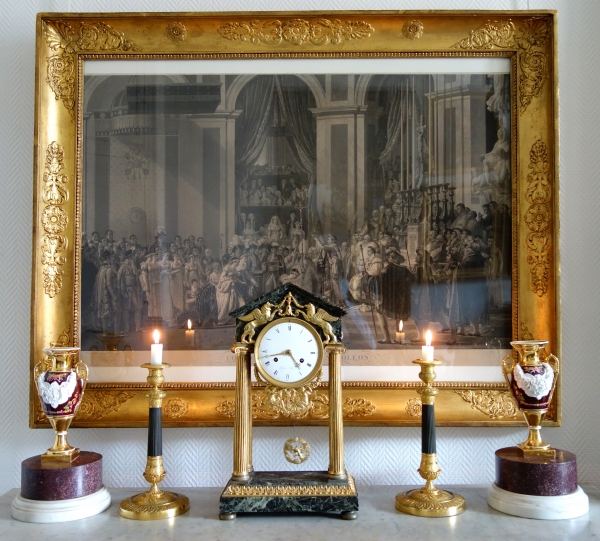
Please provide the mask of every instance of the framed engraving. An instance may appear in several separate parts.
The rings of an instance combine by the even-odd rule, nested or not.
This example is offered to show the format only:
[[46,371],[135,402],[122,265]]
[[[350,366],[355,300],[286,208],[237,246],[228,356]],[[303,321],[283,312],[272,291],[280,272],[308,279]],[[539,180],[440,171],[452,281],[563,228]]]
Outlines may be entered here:
[[[438,370],[438,424],[490,426],[522,424],[499,365],[514,339],[547,339],[552,352],[560,356],[558,277],[558,202],[556,44],[554,12],[393,12],[130,14],[39,14],[37,30],[34,233],[31,366],[39,362],[43,346],[78,345],[91,377],[74,426],[143,426],[146,422],[145,377],[140,365],[149,360],[153,329],[161,332],[166,370],[164,413],[166,426],[220,426],[233,424],[235,374],[233,310],[289,281],[348,311],[342,322],[346,351],[343,361],[345,423],[349,425],[417,425],[420,414],[418,369],[410,361],[419,357],[426,329],[432,331],[436,357],[444,362]],[[327,424],[327,384],[322,382],[299,417],[268,401],[256,381],[252,407],[256,424]],[[32,386],[30,404],[31,427],[47,426]],[[561,420],[560,381],[547,421],[558,426]]]

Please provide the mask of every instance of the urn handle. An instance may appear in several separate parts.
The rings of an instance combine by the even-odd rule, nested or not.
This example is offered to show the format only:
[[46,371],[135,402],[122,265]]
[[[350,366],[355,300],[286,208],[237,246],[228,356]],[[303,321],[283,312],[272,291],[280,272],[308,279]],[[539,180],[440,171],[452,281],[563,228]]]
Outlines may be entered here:
[[37,363],[34,368],[34,380],[37,387],[37,382],[39,375],[48,370],[48,364],[44,360]]
[[78,378],[82,379],[82,392],[84,391],[87,383],[89,373],[89,369],[86,363],[82,360],[78,360],[78,361],[74,367]]
[[502,360],[501,365],[502,363],[502,371],[508,387],[510,388],[511,382],[509,378],[509,373],[512,377],[513,370],[516,363],[514,358],[512,354],[507,354]]
[[558,358],[553,354],[550,354],[546,357],[545,362],[547,363],[551,366],[556,376],[560,371],[560,362]]

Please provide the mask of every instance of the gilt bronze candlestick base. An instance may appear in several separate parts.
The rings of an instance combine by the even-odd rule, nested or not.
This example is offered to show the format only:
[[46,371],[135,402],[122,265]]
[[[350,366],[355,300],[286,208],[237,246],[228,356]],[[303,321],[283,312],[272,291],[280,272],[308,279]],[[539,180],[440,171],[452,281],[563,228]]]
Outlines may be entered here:
[[441,361],[416,359],[412,361],[421,367],[419,377],[426,385],[418,389],[422,404],[422,454],[420,466],[417,472],[427,481],[423,488],[410,490],[396,495],[395,506],[399,511],[409,514],[427,517],[444,517],[456,515],[462,513],[466,507],[464,498],[457,494],[436,488],[432,482],[440,475],[441,471],[438,465],[436,451],[434,403],[435,395],[440,391],[431,384],[435,379],[435,366],[441,364]]
[[149,402],[148,454],[146,467],[143,476],[151,485],[148,491],[128,498],[122,501],[120,505],[119,514],[125,518],[137,520],[156,520],[174,517],[184,513],[189,510],[189,499],[185,496],[177,493],[162,491],[157,485],[163,480],[166,474],[163,466],[162,447],[162,400],[167,394],[158,388],[164,382],[163,369],[171,366],[165,362],[157,365],[146,363],[141,366],[150,370],[146,381],[154,387],[147,395]]

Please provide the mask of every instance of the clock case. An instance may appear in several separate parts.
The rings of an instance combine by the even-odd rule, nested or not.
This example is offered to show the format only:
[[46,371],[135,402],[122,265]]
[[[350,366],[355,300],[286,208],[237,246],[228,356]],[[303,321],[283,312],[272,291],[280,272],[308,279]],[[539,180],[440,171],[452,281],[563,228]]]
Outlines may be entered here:
[[[345,349],[342,343],[341,317],[345,315],[345,311],[292,284],[285,284],[229,314],[236,319],[235,340],[232,349],[236,356],[236,392],[234,426],[234,455],[233,474],[220,498],[220,519],[234,519],[238,513],[295,512],[339,513],[343,518],[352,519],[357,518],[358,496],[353,478],[347,473],[344,463],[342,401],[341,359]],[[252,463],[251,359],[256,339],[263,328],[273,320],[294,317],[310,324],[316,331],[322,341],[329,366],[329,466],[327,471],[307,471],[255,472]],[[311,391],[317,386],[314,379],[312,383],[300,384]],[[273,392],[277,392],[277,386],[268,383]]]

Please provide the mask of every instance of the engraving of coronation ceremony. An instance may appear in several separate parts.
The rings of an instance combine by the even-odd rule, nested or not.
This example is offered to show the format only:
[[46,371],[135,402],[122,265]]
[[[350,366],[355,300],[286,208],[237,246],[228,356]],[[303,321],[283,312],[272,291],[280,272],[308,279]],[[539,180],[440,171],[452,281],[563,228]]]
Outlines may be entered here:
[[509,74],[470,74],[132,75],[94,75],[85,77],[81,262],[81,343],[83,350],[150,349],[152,329],[160,328],[167,349],[186,349],[185,330],[194,329],[201,349],[228,350],[234,337],[232,311],[285,283],[292,283],[347,311],[343,324],[345,347],[364,350],[395,350],[423,344],[426,329],[432,329],[435,343],[450,348],[508,348],[511,337],[512,213],[511,111]]

